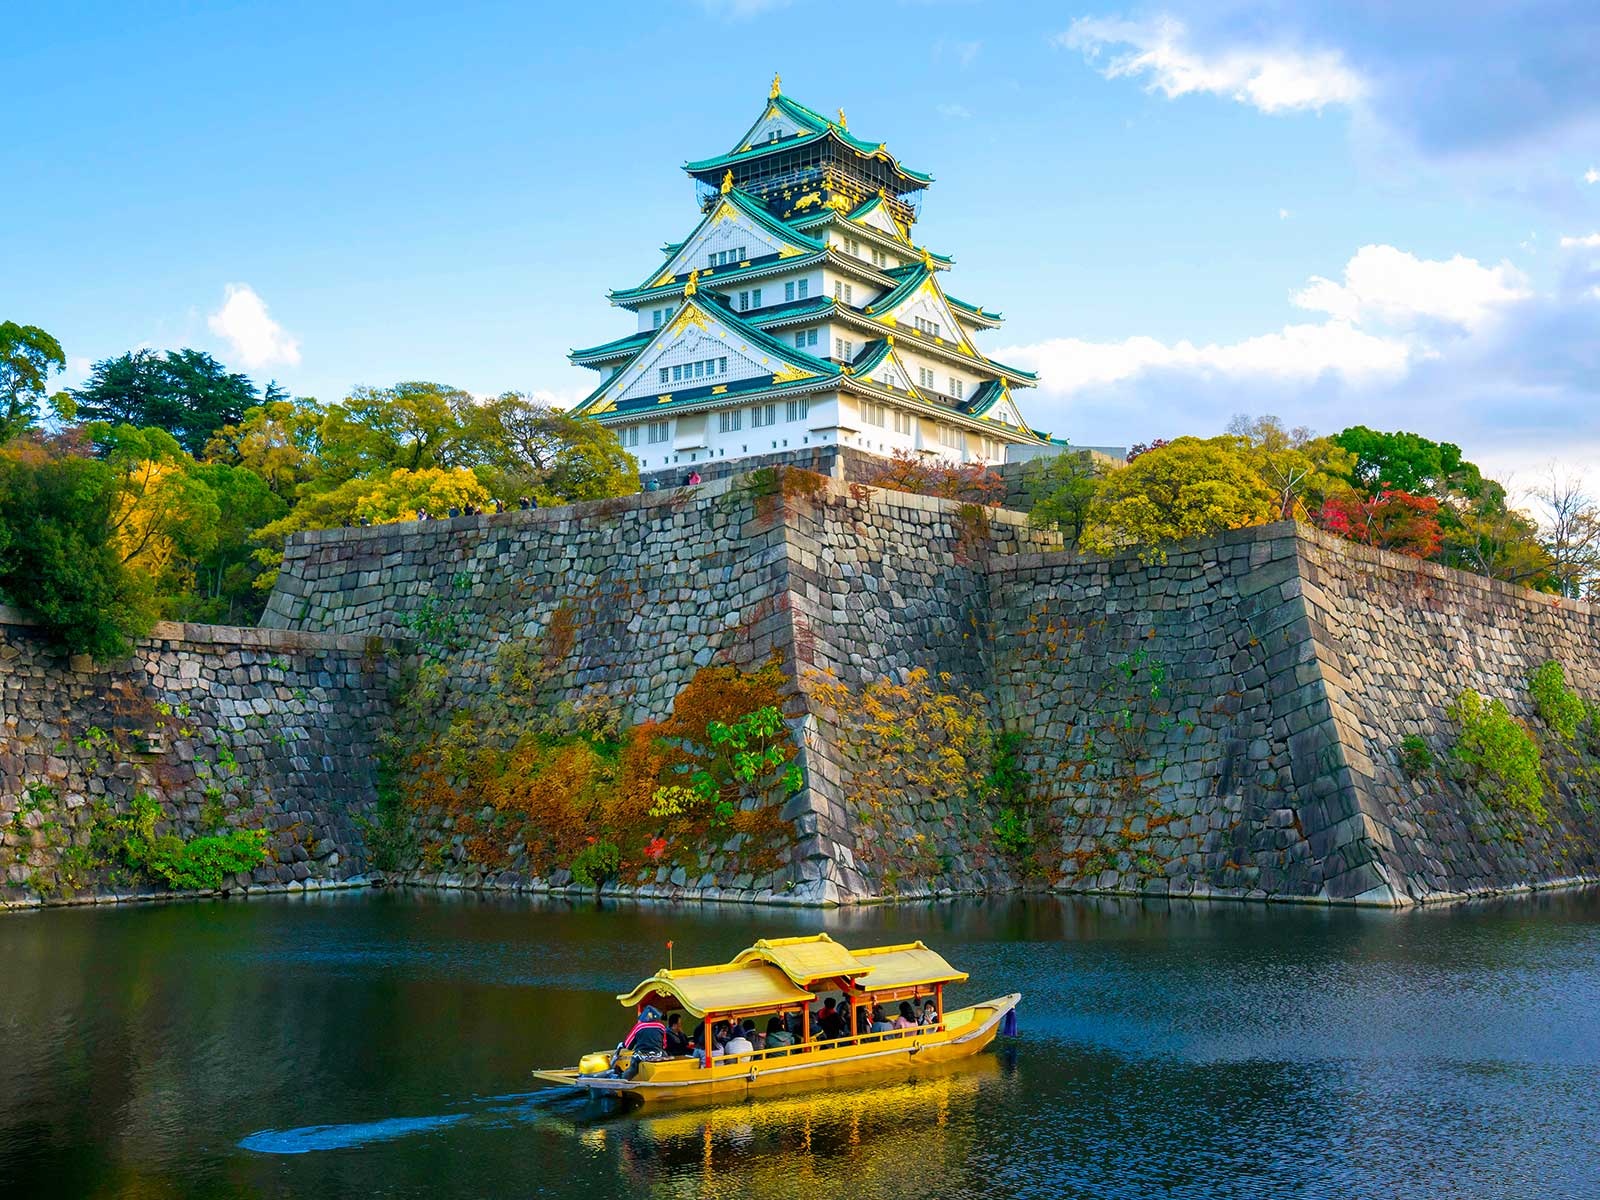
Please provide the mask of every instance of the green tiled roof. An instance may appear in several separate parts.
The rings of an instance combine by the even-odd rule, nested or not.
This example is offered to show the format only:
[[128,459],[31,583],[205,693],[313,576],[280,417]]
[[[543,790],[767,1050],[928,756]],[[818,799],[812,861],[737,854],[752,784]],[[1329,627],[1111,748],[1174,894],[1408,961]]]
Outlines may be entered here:
[[631,352],[643,348],[654,336],[655,330],[642,331],[595,346],[571,351],[568,356],[570,360],[602,357]]
[[915,171],[903,165],[879,143],[871,142],[859,138],[805,106],[780,93],[769,102],[809,132],[802,133],[775,141],[758,143],[707,159],[685,163],[684,170],[691,174],[699,174],[761,157],[772,152],[809,144],[831,137],[847,148],[865,155],[883,154],[893,168],[908,179],[924,185],[933,181],[931,174]]
[[945,298],[952,306],[992,320],[1002,320],[1002,314],[986,310],[981,307],[959,299],[945,292]]

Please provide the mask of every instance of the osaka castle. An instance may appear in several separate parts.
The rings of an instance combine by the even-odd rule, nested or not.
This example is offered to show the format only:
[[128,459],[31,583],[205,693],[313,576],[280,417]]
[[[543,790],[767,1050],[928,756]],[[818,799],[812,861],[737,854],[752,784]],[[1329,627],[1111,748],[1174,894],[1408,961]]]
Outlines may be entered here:
[[913,228],[931,176],[904,166],[883,145],[851,133],[842,109],[832,121],[783,94],[777,76],[757,118],[727,152],[684,166],[696,185],[701,217],[684,239],[663,246],[663,257],[638,284],[609,292],[611,303],[638,315],[634,333],[570,354],[571,362],[600,371],[603,381],[574,410],[615,429],[644,472],[838,445],[889,457],[897,451],[971,463],[1003,463],[1010,447],[1049,442],[1027,426],[1013,398],[1013,390],[1037,385],[1034,374],[989,359],[973,339],[1000,324],[1001,314],[948,294],[942,282],[954,259],[915,242]]

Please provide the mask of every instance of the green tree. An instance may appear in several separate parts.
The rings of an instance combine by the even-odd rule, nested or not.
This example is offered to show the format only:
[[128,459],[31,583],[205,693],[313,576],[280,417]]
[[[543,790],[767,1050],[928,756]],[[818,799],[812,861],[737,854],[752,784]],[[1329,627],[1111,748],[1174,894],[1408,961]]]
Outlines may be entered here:
[[1306,427],[1286,428],[1278,417],[1269,414],[1256,418],[1239,415],[1230,424],[1228,432],[1241,440],[1241,447],[1252,461],[1259,476],[1275,493],[1279,518],[1311,521],[1328,501],[1348,489],[1358,460],[1334,438],[1316,436]]
[[209,548],[184,543],[179,547],[191,569],[192,584],[186,592],[172,597],[168,615],[181,620],[252,625],[259,620],[267,595],[254,584],[265,568],[255,556],[261,528],[285,515],[289,507],[254,470],[222,463],[206,463],[193,468],[194,475],[209,489],[217,506],[217,518]]
[[1165,561],[1164,543],[1272,521],[1278,515],[1277,498],[1258,474],[1240,438],[1228,437],[1205,439],[1182,437],[1142,454],[1125,467],[1110,473],[1096,496],[1081,543],[1085,549],[1106,554],[1136,547],[1146,561]]
[[118,488],[111,465],[82,454],[68,441],[22,441],[0,450],[0,527],[6,533],[0,552],[0,593],[40,622],[49,637],[70,652],[107,660],[127,653],[134,639],[147,632],[156,615],[150,579],[126,566],[111,529]]
[[1372,495],[1385,487],[1418,495],[1430,495],[1442,501],[1453,493],[1469,497],[1477,495],[1484,481],[1479,468],[1463,459],[1460,448],[1454,444],[1436,442],[1409,432],[1382,433],[1363,426],[1353,426],[1334,436],[1333,441],[1356,458],[1350,480]]
[[1068,449],[1052,457],[1034,460],[1023,471],[1023,483],[1030,500],[1030,522],[1037,527],[1055,529],[1061,532],[1067,547],[1076,547],[1081,539],[1095,495],[1106,474],[1105,468],[1094,461],[1088,452]]
[[321,456],[326,409],[313,398],[288,398],[270,398],[246,410],[239,422],[226,425],[212,437],[205,451],[208,460],[249,469],[265,481],[276,497],[292,503],[302,486],[328,473]]
[[58,341],[46,331],[35,326],[24,326],[8,320],[0,323],[0,444],[10,440],[34,424],[39,414],[39,402],[44,398],[50,374],[64,368],[64,353]]
[[166,429],[190,455],[200,455],[214,434],[225,426],[240,421],[246,409],[256,403],[256,388],[245,375],[231,372],[208,353],[191,349],[165,353],[144,349],[95,363],[86,384],[70,393],[80,420]]

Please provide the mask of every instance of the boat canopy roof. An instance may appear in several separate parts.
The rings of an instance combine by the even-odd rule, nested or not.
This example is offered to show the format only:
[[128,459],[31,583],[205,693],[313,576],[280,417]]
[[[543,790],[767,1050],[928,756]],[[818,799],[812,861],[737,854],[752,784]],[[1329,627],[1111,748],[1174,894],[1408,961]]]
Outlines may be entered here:
[[679,1008],[700,1019],[712,1012],[722,1013],[781,1008],[810,1003],[816,996],[805,988],[820,981],[849,978],[861,992],[875,993],[894,989],[966,981],[968,974],[954,969],[941,955],[918,942],[851,951],[822,933],[811,936],[760,940],[724,965],[662,970],[616,999],[625,1006],[636,1007],[647,1002],[666,1008]]
[[624,1006],[634,1007],[648,1001],[663,1007],[681,1007],[696,1018],[704,1018],[708,1012],[727,1012],[805,1004],[814,998],[812,994],[797,987],[778,968],[762,963],[736,963],[673,970],[663,969],[627,993],[616,997]]
[[968,974],[954,969],[941,955],[918,942],[853,951],[854,957],[870,968],[871,974],[859,982],[862,991],[874,992],[906,987],[966,981]]
[[856,955],[824,933],[814,935],[761,940],[735,957],[735,962],[766,962],[778,968],[796,985],[806,987],[820,980],[839,978],[854,978],[873,968],[864,966]]

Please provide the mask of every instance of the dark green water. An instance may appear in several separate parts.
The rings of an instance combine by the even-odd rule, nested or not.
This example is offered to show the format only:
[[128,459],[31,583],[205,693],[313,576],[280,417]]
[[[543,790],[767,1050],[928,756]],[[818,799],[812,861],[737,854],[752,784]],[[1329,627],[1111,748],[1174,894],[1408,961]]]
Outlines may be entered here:
[[[1037,899],[817,914],[693,906],[608,908],[466,898],[349,895],[331,898],[58,911],[0,917],[0,1197],[584,1197],[648,1195],[874,1200],[880,1197],[1593,1197],[1600,1190],[1600,896],[1570,895],[1414,914]],[[713,1108],[606,1112],[564,1094],[530,1092],[525,1072],[616,1041],[627,1021],[610,997],[655,968],[670,937],[682,962],[721,960],[757,937],[821,928],[855,945],[924,938],[972,973],[967,999],[1021,990],[1022,1035],[957,1070]]]

